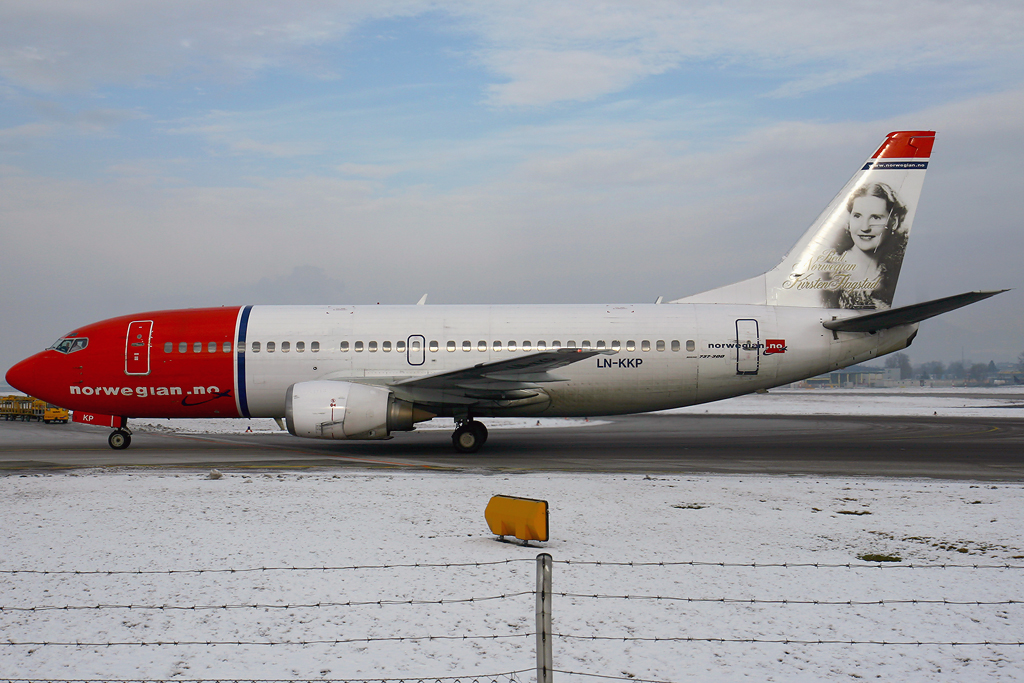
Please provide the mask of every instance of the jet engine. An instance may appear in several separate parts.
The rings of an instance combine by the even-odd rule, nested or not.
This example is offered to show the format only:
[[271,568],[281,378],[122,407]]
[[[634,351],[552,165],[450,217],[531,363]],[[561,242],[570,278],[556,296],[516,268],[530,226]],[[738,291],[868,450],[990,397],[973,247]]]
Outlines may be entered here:
[[382,387],[342,381],[310,381],[293,384],[286,392],[286,422],[289,433],[301,437],[327,439],[387,439],[391,431],[411,431],[415,422],[431,419],[435,415],[415,407],[413,403],[396,398],[390,390]]

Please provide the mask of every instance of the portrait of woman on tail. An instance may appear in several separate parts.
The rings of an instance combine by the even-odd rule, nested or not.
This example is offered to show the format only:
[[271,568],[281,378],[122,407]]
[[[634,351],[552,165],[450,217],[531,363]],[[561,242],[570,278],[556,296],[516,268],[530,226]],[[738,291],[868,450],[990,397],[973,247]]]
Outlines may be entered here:
[[837,257],[845,265],[843,277],[835,279],[835,286],[822,292],[824,306],[832,308],[883,309],[891,307],[897,281],[904,256],[908,237],[903,225],[908,210],[891,187],[885,183],[877,182],[862,186],[852,194],[846,204],[848,218],[846,227],[839,235],[834,248]]

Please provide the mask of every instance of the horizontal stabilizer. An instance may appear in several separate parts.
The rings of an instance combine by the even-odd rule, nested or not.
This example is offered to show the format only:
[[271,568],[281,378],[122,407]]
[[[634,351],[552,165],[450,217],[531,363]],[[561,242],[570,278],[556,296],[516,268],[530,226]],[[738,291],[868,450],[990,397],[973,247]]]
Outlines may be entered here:
[[991,297],[1008,290],[1002,290],[969,292],[911,305],[844,319],[828,321],[823,324],[825,328],[835,331],[848,332],[872,332],[902,325],[916,323],[924,320]]

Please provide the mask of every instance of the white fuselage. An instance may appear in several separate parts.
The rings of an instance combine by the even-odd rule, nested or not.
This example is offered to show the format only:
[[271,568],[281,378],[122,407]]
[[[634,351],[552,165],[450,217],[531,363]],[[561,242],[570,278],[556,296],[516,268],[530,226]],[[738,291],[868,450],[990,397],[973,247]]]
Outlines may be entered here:
[[445,372],[553,348],[607,349],[608,353],[560,368],[554,374],[567,381],[543,383],[540,397],[473,410],[476,415],[579,416],[642,412],[703,403],[793,382],[905,348],[918,325],[905,325],[874,333],[833,333],[821,325],[840,311],[796,307],[719,304],[606,305],[312,306],[252,306],[245,332],[244,372],[240,373],[250,416],[283,416],[286,391],[296,382],[329,379],[391,386],[401,398],[401,379]]

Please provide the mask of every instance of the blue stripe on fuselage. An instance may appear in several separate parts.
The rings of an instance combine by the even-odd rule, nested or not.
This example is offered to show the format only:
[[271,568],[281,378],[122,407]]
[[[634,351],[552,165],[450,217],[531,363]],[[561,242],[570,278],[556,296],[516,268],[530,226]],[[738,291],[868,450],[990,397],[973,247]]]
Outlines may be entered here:
[[236,348],[237,358],[237,380],[239,408],[242,416],[247,418],[251,417],[247,404],[245,369],[245,356],[247,327],[252,305],[248,305],[243,308],[238,331],[238,348]]

